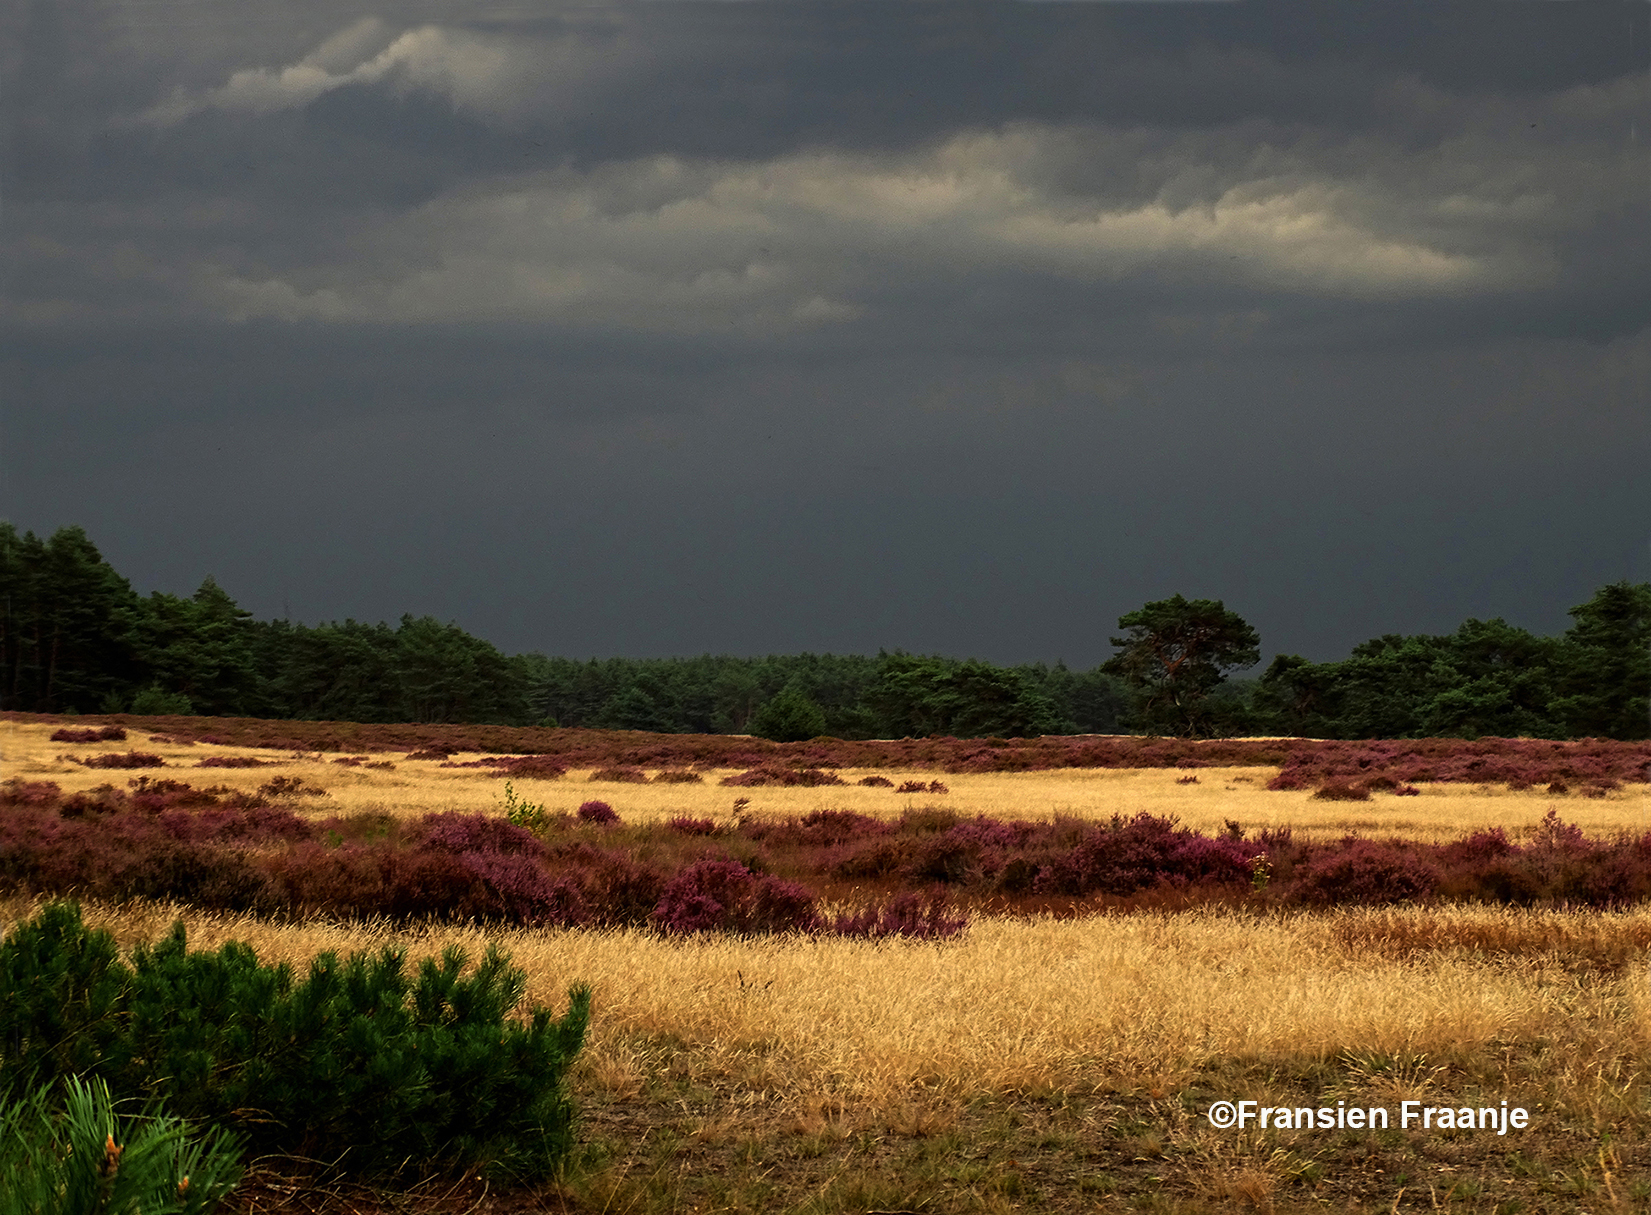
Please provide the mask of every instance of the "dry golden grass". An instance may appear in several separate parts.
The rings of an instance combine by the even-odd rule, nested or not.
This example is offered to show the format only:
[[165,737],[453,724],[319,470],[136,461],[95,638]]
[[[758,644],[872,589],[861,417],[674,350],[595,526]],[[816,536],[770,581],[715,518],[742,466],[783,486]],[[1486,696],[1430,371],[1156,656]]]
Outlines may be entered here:
[[[664,1074],[749,1095],[747,1100],[827,1124],[832,1107],[903,1122],[934,1117],[934,1105],[990,1094],[1135,1091],[1157,1096],[1181,1088],[1194,1074],[1238,1063],[1294,1067],[1339,1062],[1362,1097],[1400,1098],[1425,1094],[1443,1064],[1517,1054],[1541,1056],[1549,1098],[1607,1122],[1643,1096],[1642,1070],[1651,1059],[1651,910],[1595,915],[1457,908],[1346,912],[1266,918],[1203,912],[1058,921],[981,919],[960,939],[942,944],[812,939],[663,938],[644,931],[484,931],[463,927],[389,928],[313,921],[287,925],[150,904],[87,907],[87,918],[129,945],[155,937],[181,914],[196,948],[248,940],[263,958],[302,964],[323,950],[355,951],[398,941],[419,957],[458,943],[474,957],[495,942],[528,972],[530,1000],[560,1006],[572,982],[589,982],[596,993],[592,1040],[582,1062],[582,1081],[613,1094],[635,1094]],[[1637,943],[1605,968],[1577,967],[1576,924],[1585,920],[1599,939]],[[7,927],[38,904],[16,898],[0,904]],[[1368,948],[1369,941],[1398,933],[1411,943],[1404,951]]]
[[[729,788],[717,782],[732,771],[707,772],[700,784],[634,784],[590,781],[590,771],[574,771],[559,780],[512,779],[517,796],[569,814],[589,798],[607,801],[626,821],[644,823],[680,815],[727,819],[737,798],[750,798],[749,812],[800,815],[825,807],[893,818],[909,806],[939,804],[963,814],[1038,819],[1060,814],[1089,819],[1144,813],[1177,816],[1186,826],[1217,833],[1231,819],[1249,830],[1290,825],[1301,838],[1337,837],[1348,832],[1444,840],[1475,829],[1500,826],[1516,837],[1528,834],[1550,806],[1591,834],[1651,830],[1651,788],[1629,785],[1602,798],[1456,784],[1423,785],[1419,797],[1400,798],[1378,793],[1369,802],[1316,802],[1307,791],[1273,792],[1264,788],[1274,768],[1210,768],[1196,770],[1197,783],[1179,784],[1188,773],[1171,769],[1122,770],[1072,769],[1025,773],[954,774],[881,772],[895,781],[940,778],[949,788],[947,795],[909,795],[854,784],[866,771],[843,769],[846,785],[817,788]],[[393,772],[338,765],[329,757],[299,757],[255,749],[151,742],[136,732],[124,744],[66,744],[49,742],[52,725],[0,722],[0,754],[6,775],[55,782],[72,792],[110,783],[122,788],[133,776],[167,777],[250,792],[276,775],[295,776],[329,791],[326,798],[304,800],[299,808],[316,815],[379,812],[413,816],[435,811],[495,809],[501,804],[506,779],[487,769],[442,767],[439,761],[382,756],[396,763]],[[87,769],[59,757],[130,749],[159,753],[169,767],[138,772]],[[244,769],[194,769],[209,755],[243,755],[280,762],[278,766]]]

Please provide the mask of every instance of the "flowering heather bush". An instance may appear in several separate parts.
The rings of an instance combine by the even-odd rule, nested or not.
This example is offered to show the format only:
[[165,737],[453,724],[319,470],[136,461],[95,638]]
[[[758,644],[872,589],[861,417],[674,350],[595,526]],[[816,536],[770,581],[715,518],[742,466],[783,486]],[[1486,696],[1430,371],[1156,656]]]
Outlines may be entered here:
[[836,773],[814,768],[797,770],[772,766],[760,766],[721,780],[720,785],[738,787],[782,786],[787,787],[815,787],[845,784]]
[[26,781],[18,776],[0,782],[0,807],[38,807],[55,806],[62,799],[62,789],[54,782],[38,781]]
[[271,765],[279,761],[266,761],[248,756],[208,756],[197,762],[196,768],[215,768],[236,769],[253,768]]
[[745,866],[731,860],[704,859],[683,869],[668,882],[651,917],[654,924],[666,933],[687,934],[714,930],[750,933],[812,930],[820,924],[813,896],[797,884],[772,877],[753,875]]
[[1253,850],[1230,838],[1210,838],[1176,825],[1175,820],[1143,813],[1126,820],[1115,816],[1109,827],[1091,831],[1085,839],[1041,869],[1033,885],[1037,892],[1082,895],[1098,892],[1119,895],[1129,894],[1165,883],[1182,886],[1195,882],[1219,885],[1248,883],[1252,875]]
[[59,812],[64,818],[116,813],[125,810],[128,804],[127,795],[108,784],[102,784],[88,791],[77,792],[64,799]]
[[928,792],[928,783],[917,780],[906,780],[899,785],[896,791],[902,794],[924,793]]
[[601,826],[612,826],[620,824],[620,817],[607,802],[597,800],[590,800],[581,804],[577,811],[578,820],[585,823]]
[[121,814],[93,824],[39,810],[15,810],[0,819],[0,884],[12,889],[64,892],[73,890],[114,901],[133,898],[174,899],[214,909],[249,910],[266,906],[266,882],[263,874],[243,852],[180,840],[157,815]]
[[369,757],[364,755],[335,758],[331,762],[336,765],[340,765],[350,767],[359,767],[364,765],[367,761]]
[[894,782],[885,777],[878,775],[872,775],[863,778],[857,782],[861,787],[895,788]]
[[716,826],[713,820],[704,818],[697,818],[685,816],[673,816],[668,822],[669,828],[679,834],[693,836],[704,836],[714,834]]
[[1312,796],[1312,800],[1337,801],[1370,801],[1370,788],[1363,784],[1354,784],[1343,782],[1330,782],[1319,788]]
[[910,864],[914,846],[910,841],[887,839],[841,846],[821,859],[829,863],[831,875],[846,880],[869,879],[884,879],[900,873]]
[[59,729],[50,735],[50,741],[74,743],[92,743],[110,741],[118,742],[127,740],[127,732],[119,726],[107,726],[99,728],[71,729],[67,728]]
[[157,754],[132,750],[125,753],[107,753],[76,761],[89,768],[100,769],[133,769],[162,767],[166,766],[165,760]]
[[672,784],[703,783],[703,778],[700,773],[686,769],[677,768],[659,770],[653,779],[654,783]]
[[[976,882],[1002,868],[1001,861],[977,839],[957,834],[955,830],[928,837],[914,844],[909,851],[909,858],[899,869],[900,877],[911,884],[947,884]],[[999,860],[994,866],[990,860]]]
[[408,761],[447,761],[455,751],[439,746],[428,746],[407,753],[403,758]]
[[1334,847],[1311,853],[1296,872],[1293,894],[1300,900],[1317,904],[1348,903],[1370,905],[1420,900],[1432,896],[1440,886],[1441,870],[1423,856],[1418,849],[1399,841],[1376,841],[1349,836]]
[[844,810],[818,809],[803,816],[798,825],[803,842],[814,844],[834,844],[851,840],[885,835],[892,830],[890,825],[874,817]]
[[283,800],[310,797],[327,797],[327,791],[321,787],[307,784],[298,776],[276,776],[258,788],[257,794],[262,798]]
[[442,812],[425,815],[416,834],[421,847],[456,853],[479,852],[536,857],[544,855],[545,847],[533,833],[500,817],[479,813]]
[[216,794],[208,790],[196,789],[186,783],[168,779],[153,779],[145,776],[129,780],[128,787],[132,790],[128,803],[135,809],[156,813],[175,808],[190,808],[217,805],[219,800]]
[[589,865],[583,868],[583,887],[592,910],[594,923],[619,926],[645,924],[659,903],[669,876],[657,868],[617,852],[600,852]]

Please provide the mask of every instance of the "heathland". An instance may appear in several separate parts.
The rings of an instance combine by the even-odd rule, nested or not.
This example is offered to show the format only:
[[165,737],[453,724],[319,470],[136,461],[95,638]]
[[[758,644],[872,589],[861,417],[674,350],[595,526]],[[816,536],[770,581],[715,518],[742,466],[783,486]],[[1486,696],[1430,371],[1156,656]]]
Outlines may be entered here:
[[[557,1179],[501,1190],[469,1173],[368,1178],[287,1157],[260,1161],[229,1201],[236,1210],[942,1211],[993,1210],[1636,1210],[1651,1206],[1651,919],[1637,883],[1651,868],[1646,744],[1094,740],[839,745],[580,733],[193,719],[31,719],[13,715],[0,726],[6,760],[5,923],[16,924],[54,894],[81,893],[87,919],[131,948],[184,921],[192,949],[247,941],[262,959],[306,965],[320,953],[399,945],[413,962],[459,943],[473,959],[497,944],[526,972],[526,1001],[561,1013],[571,984],[592,986],[591,1031],[570,1078],[581,1112],[575,1156]],[[471,915],[424,906],[326,910],[327,884],[297,881],[297,857],[354,856],[382,892],[402,873],[461,875]],[[1218,1099],[1303,1107],[1391,1107],[1389,1130],[1216,1130],[1205,1115]],[[1399,1102],[1499,1107],[1503,1099],[1532,1113],[1525,1132],[1399,1129]],[[620,855],[633,867],[630,912],[582,884],[583,913],[522,875],[597,882]],[[683,917],[717,893],[748,918],[732,926]],[[30,847],[47,837],[86,867],[52,871]],[[752,902],[762,882],[797,885],[812,902]],[[215,857],[244,859],[241,885],[212,886]],[[125,866],[101,863],[96,839],[125,841]],[[905,919],[887,912],[904,892],[927,901]]]

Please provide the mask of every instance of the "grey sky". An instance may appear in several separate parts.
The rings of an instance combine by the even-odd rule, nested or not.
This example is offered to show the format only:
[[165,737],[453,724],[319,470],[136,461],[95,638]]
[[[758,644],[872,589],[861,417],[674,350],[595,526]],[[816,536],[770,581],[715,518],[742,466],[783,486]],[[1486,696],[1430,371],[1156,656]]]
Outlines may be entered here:
[[0,9],[0,97],[5,117],[0,514],[39,532],[78,521],[140,589],[190,590],[210,571],[252,611],[309,620],[432,612],[512,649],[583,655],[903,649],[1094,664],[1119,613],[1174,592],[1222,598],[1260,628],[1266,647],[1330,659],[1374,633],[1446,630],[1473,614],[1554,632],[1600,582],[1651,576],[1650,36],[1647,4],[669,4],[592,6],[172,0],[29,0]]

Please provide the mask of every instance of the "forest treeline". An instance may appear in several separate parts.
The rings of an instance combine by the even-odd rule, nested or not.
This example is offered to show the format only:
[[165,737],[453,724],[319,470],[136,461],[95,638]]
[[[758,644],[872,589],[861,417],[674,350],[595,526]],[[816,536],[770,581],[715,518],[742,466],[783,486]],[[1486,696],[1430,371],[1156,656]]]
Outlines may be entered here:
[[[980,661],[905,654],[578,660],[532,653],[511,656],[449,622],[405,616],[396,624],[257,621],[210,577],[188,598],[161,593],[140,597],[77,526],[42,539],[0,522],[0,710],[49,713],[173,713],[337,721],[535,724],[682,733],[752,733],[778,739],[1124,733],[1142,723],[1146,689],[1128,683],[1118,662],[1079,672],[1058,663],[1003,667]],[[1305,735],[1330,738],[1481,736],[1646,738],[1651,731],[1651,584],[1617,583],[1572,610],[1573,626],[1560,637],[1541,637],[1498,620],[1467,622],[1447,636],[1387,636],[1364,643],[1338,663],[1279,656],[1259,678],[1226,680],[1206,693],[1196,722],[1199,733]]]

